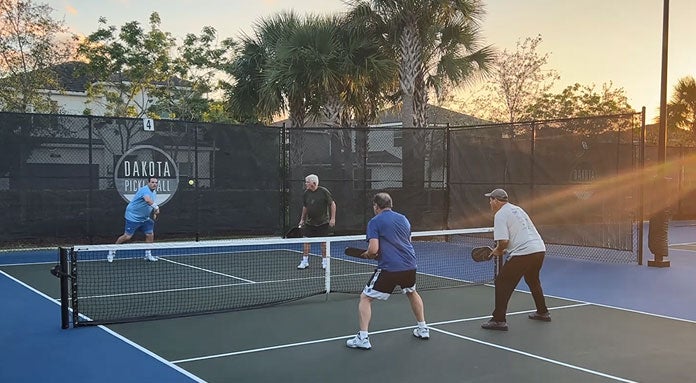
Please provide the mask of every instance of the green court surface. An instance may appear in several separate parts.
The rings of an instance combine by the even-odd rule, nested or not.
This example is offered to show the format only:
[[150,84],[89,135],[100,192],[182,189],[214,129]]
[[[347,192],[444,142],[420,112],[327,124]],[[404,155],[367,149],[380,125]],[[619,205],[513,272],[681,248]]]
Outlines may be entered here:
[[[370,336],[373,348],[367,351],[346,348],[345,341],[357,332],[357,295],[333,293],[267,308],[106,326],[114,333],[197,377],[199,382],[352,382],[365,379],[388,382],[498,382],[511,381],[527,383],[551,381],[568,382],[693,382],[692,362],[696,351],[696,326],[693,321],[666,317],[572,300],[547,297],[553,320],[547,323],[529,320],[526,315],[533,310],[531,295],[518,290],[511,299],[508,312],[509,332],[482,330],[479,325],[491,315],[494,288],[488,285],[421,291],[426,309],[426,316],[431,329],[431,339],[426,341],[413,337],[411,332],[415,323],[406,296],[394,295],[386,302],[374,302]],[[48,274],[46,265],[3,266],[3,271],[16,278],[31,282],[34,287],[53,297],[57,296],[57,281]],[[79,328],[62,331],[69,332],[86,331]]]
[[373,348],[367,351],[346,348],[345,342],[357,329],[357,297],[350,295],[332,294],[327,302],[323,296],[277,307],[215,315],[109,326],[113,330],[209,382],[352,382],[363,379],[391,382],[495,382],[512,381],[528,383],[546,381],[579,382],[683,382],[694,379],[690,364],[696,352],[696,333],[694,323],[568,300],[547,298],[554,321],[546,323],[527,319],[532,297],[525,293],[516,293],[510,303],[508,322],[511,330],[506,332],[482,330],[479,324],[488,318],[493,289],[485,286],[423,292],[427,318],[431,328],[431,340],[424,341],[411,336],[414,322],[406,297],[393,295],[388,302],[374,302],[370,337]]

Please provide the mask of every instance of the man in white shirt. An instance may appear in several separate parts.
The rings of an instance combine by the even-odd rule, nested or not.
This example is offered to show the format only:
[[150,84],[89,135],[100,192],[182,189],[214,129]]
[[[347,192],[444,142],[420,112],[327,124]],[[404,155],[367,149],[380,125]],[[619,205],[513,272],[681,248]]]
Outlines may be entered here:
[[506,251],[509,257],[502,267],[495,280],[495,308],[490,321],[484,323],[480,326],[485,329],[507,331],[506,314],[508,302],[522,276],[529,287],[536,306],[536,312],[528,315],[529,319],[544,321],[552,321],[545,300],[539,276],[543,263],[546,249],[543,240],[526,212],[520,207],[508,202],[508,193],[502,189],[496,189],[484,195],[489,198],[489,205],[494,214],[494,239],[497,244],[491,255],[501,257]]

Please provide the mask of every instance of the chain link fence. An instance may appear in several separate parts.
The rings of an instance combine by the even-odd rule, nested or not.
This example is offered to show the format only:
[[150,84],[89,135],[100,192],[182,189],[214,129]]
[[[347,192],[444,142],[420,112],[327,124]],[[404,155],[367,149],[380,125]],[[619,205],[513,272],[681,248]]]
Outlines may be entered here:
[[[0,237],[6,246],[88,243],[111,243],[123,231],[124,188],[136,188],[153,168],[169,190],[158,190],[158,195],[169,195],[156,228],[156,239],[207,239],[238,236],[279,235],[299,222],[305,175],[318,174],[321,185],[332,191],[338,206],[336,234],[362,233],[373,214],[370,200],[375,191],[388,191],[394,199],[395,209],[408,215],[414,230],[491,226],[492,218],[484,193],[501,186],[509,192],[512,202],[527,209],[548,243],[566,247],[561,253],[573,254],[575,246],[615,250],[609,261],[634,262],[637,245],[635,231],[646,186],[641,169],[650,167],[652,148],[641,151],[642,114],[475,126],[416,129],[381,127],[332,129],[229,125],[156,120],[154,132],[143,130],[143,120],[105,117],[0,113],[0,205],[5,213],[0,220]],[[676,196],[692,196],[696,187],[692,148],[681,148],[668,156],[674,157],[671,188]],[[693,198],[676,198],[674,213],[682,217],[696,216]],[[607,253],[600,250],[590,258],[607,258]],[[163,174],[162,164],[172,167]],[[143,154],[136,150],[149,147]]]

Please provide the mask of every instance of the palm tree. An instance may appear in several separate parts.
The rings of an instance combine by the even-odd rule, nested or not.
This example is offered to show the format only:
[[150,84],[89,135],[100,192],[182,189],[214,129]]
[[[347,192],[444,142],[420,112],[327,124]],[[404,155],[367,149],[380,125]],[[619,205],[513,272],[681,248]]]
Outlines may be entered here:
[[338,16],[321,17],[310,15],[301,19],[291,12],[282,12],[269,19],[262,20],[256,25],[253,37],[243,35],[239,54],[227,70],[237,81],[226,90],[231,109],[241,121],[250,121],[257,117],[257,121],[267,122],[280,112],[288,111],[292,127],[303,127],[308,117],[323,117],[333,126],[346,126],[351,117],[366,123],[374,117],[384,98],[384,92],[395,80],[395,67],[393,59],[381,49],[371,30],[363,26],[353,26]]
[[[340,97],[356,126],[365,126],[374,121],[379,111],[386,103],[391,101],[398,90],[398,76],[397,63],[392,51],[382,49],[378,31],[368,25],[355,25],[348,19],[343,19],[338,30],[343,58],[339,63],[342,80],[336,92]],[[341,121],[341,126],[346,126],[347,122],[345,118]]]
[[288,109],[292,126],[303,126],[307,112],[302,100],[291,100],[280,84],[269,83],[269,68],[273,66],[277,58],[279,46],[287,36],[291,36],[301,21],[293,12],[282,12],[269,19],[263,19],[255,25],[255,32],[253,36],[244,35],[241,40],[241,48],[236,58],[226,71],[237,80],[226,91],[229,105],[233,115],[241,121],[251,122],[255,119],[261,122],[269,122],[276,115]]
[[679,80],[675,86],[673,94],[670,101],[667,106],[667,122],[669,127],[684,130],[691,132],[692,138],[696,140],[696,81],[693,76],[687,76]]
[[[357,24],[366,23],[373,26],[383,36],[385,48],[391,50],[397,58],[402,110],[402,128],[423,128],[427,126],[426,109],[430,91],[434,91],[438,95],[448,87],[469,80],[479,71],[486,71],[493,58],[493,49],[489,46],[479,48],[479,19],[483,13],[480,1],[474,0],[348,0],[353,8],[350,16]],[[404,187],[417,190],[424,188],[424,130],[405,130],[403,135]]]
[[[383,84],[393,83],[396,78],[395,62],[383,53],[373,35],[365,28],[359,28],[347,23],[339,16],[308,16],[277,45],[275,60],[265,68],[263,84],[272,84],[282,90],[291,104],[295,100],[302,103],[307,118],[311,117],[335,129],[330,129],[332,175],[340,179],[351,180],[353,176],[353,131],[339,129],[350,126],[354,116],[364,120],[375,116],[383,98]],[[295,148],[303,145],[303,131],[289,133]],[[301,159],[303,152],[311,148],[304,148],[295,153],[293,160]],[[267,87],[264,92],[273,90]]]

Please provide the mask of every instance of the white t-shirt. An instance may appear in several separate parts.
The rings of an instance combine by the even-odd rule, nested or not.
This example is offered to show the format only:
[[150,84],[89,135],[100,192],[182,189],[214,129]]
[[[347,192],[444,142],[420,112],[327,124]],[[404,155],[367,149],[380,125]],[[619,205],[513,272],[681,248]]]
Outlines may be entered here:
[[528,215],[522,208],[510,203],[506,203],[496,213],[494,217],[494,240],[508,240],[509,242],[507,249],[508,255],[513,256],[528,255],[534,253],[546,251],[544,243],[537,230]]

